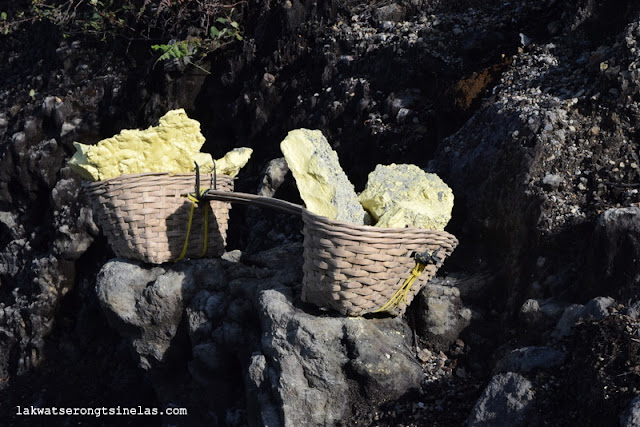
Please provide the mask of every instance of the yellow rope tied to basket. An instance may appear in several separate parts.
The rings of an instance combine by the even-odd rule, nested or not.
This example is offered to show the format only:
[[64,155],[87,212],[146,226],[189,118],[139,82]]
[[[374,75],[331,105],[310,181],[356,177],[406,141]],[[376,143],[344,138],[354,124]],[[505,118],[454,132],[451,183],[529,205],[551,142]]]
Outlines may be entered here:
[[379,312],[390,311],[398,307],[401,303],[406,302],[406,298],[414,282],[422,273],[427,263],[432,262],[436,265],[440,260],[438,257],[438,250],[432,253],[428,251],[419,254],[415,254],[416,264],[412,270],[409,277],[405,280],[403,284],[394,294],[387,303],[374,311],[374,313]]
[[389,301],[382,306],[373,312],[389,311],[394,309],[399,306],[402,302],[406,301],[406,297],[410,291],[411,287],[415,281],[422,273],[424,269],[425,265],[416,260],[416,264],[412,270],[409,277],[405,281],[403,284],[390,299]]
[[[205,202],[204,211],[204,225],[203,248],[199,257],[201,258],[205,256],[208,248],[208,232],[209,226],[208,222],[209,200],[205,200],[203,196],[209,189],[200,186],[200,171],[199,166],[195,161],[195,176],[196,180],[194,193],[182,194],[192,202],[187,226],[187,230],[185,240],[181,254],[174,262],[180,261],[186,256],[195,207],[196,205]],[[217,173],[216,164],[214,160],[213,176],[212,179],[213,188],[217,190]]]
[[[191,205],[185,240],[182,251],[178,258],[176,258],[174,262],[180,261],[185,257],[188,249],[189,238],[193,220],[193,216],[196,204],[198,204],[203,201],[199,198],[206,189],[201,188],[197,194],[193,193],[187,194],[186,197],[191,201]],[[209,201],[206,201],[206,206],[204,206],[204,225],[203,248],[200,257],[204,257],[207,251],[208,241],[208,223]]]

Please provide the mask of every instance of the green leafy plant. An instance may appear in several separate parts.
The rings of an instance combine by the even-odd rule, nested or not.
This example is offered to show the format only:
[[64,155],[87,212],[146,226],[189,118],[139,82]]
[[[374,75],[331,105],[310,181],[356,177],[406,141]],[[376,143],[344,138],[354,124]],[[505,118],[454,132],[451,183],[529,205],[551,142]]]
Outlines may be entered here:
[[159,61],[165,61],[173,59],[183,60],[187,63],[192,65],[207,73],[210,73],[208,71],[197,64],[192,62],[190,58],[197,52],[202,43],[200,39],[195,38],[193,39],[183,40],[168,44],[157,44],[150,46],[153,50],[162,52],[154,64],[154,68]]
[[[208,37],[204,38],[192,38],[175,42],[168,44],[158,44],[152,45],[152,49],[161,53],[154,64],[154,66],[160,61],[165,61],[175,59],[182,60],[208,73],[208,71],[203,68],[190,58],[201,59],[209,53],[221,47],[234,41],[242,41],[243,37],[241,33],[240,24],[232,19],[223,17],[219,17],[214,20],[216,24],[209,26]],[[230,17],[233,12],[233,8],[229,13]]]
[[241,35],[240,28],[239,24],[235,21],[228,19],[229,18],[218,17],[215,21],[223,27],[220,29],[214,25],[210,26],[209,33],[212,40],[222,40],[235,39],[239,41],[243,41],[243,36]]
[[176,59],[180,59],[188,56],[193,53],[193,47],[196,47],[200,45],[200,39],[191,39],[176,42],[169,44],[152,45],[153,50],[161,51],[162,53],[158,58],[156,62],[163,60]]
[[1,32],[6,35],[9,32],[10,28],[9,24],[7,21],[8,16],[6,12],[2,11],[1,13],[0,11],[0,32]]

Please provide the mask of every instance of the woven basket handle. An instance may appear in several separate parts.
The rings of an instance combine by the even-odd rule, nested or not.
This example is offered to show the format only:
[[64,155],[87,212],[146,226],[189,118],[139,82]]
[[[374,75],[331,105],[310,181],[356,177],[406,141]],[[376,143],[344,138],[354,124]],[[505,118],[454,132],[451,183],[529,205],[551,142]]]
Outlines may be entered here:
[[275,209],[287,213],[301,216],[304,209],[302,206],[282,200],[264,196],[260,196],[246,193],[222,191],[209,189],[203,192],[200,197],[203,200],[215,200],[227,202],[250,204]]

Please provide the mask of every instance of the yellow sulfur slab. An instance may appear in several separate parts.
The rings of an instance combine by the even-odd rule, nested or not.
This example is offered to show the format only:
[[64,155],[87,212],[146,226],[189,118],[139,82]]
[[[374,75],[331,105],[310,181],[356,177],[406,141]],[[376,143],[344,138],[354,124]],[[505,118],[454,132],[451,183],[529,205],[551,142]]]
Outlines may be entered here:
[[337,153],[333,150],[320,130],[296,129],[289,132],[287,136],[281,143],[281,150],[294,177],[302,199],[309,210],[319,215],[346,222],[358,224],[364,224],[366,213],[359,203],[353,186],[339,164]]

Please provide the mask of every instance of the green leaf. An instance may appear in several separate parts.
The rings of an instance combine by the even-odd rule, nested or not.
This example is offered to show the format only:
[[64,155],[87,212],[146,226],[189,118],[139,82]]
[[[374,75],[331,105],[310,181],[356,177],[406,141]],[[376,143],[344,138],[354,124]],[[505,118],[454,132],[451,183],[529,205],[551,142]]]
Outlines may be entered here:
[[6,21],[7,19],[7,13],[5,12],[0,12],[0,20]]
[[211,26],[210,31],[209,30],[211,38],[218,38],[220,33],[220,32],[215,26]]
[[239,27],[239,26],[238,22],[234,21],[233,20],[230,24],[233,28],[238,29]]
[[220,17],[216,19],[216,22],[223,24],[226,24],[228,20],[225,18]]

